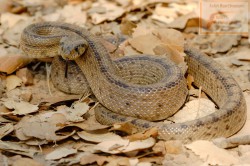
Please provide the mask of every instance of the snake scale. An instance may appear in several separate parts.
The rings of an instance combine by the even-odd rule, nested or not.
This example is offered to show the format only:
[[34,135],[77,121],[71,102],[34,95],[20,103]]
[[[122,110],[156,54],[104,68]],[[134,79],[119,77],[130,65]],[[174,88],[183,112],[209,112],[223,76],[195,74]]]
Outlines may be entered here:
[[[153,127],[157,127],[160,138],[167,140],[179,140],[190,141],[198,139],[211,139],[217,137],[227,137],[232,135],[242,128],[246,120],[246,103],[242,91],[237,83],[228,72],[212,59],[199,51],[187,45],[185,46],[186,60],[188,67],[188,73],[194,77],[194,83],[197,87],[202,86],[203,91],[210,96],[213,101],[217,104],[219,110],[207,116],[194,120],[182,123],[163,124],[162,122],[151,122],[164,119],[174,114],[182,106],[186,99],[188,92],[185,78],[180,69],[174,64],[166,59],[148,55],[140,55],[125,57],[112,61],[107,50],[100,41],[99,38],[93,35],[86,30],[75,25],[65,23],[53,22],[45,22],[32,24],[25,28],[21,36],[20,47],[27,55],[38,58],[45,57],[53,57],[59,54],[66,60],[74,60],[84,74],[84,81],[80,73],[75,73],[76,68],[69,69],[67,78],[73,81],[70,88],[64,86],[65,72],[61,72],[57,70],[53,71],[52,80],[59,89],[69,92],[78,93],[82,87],[87,86],[86,91],[91,90],[101,104],[95,108],[95,114],[96,118],[100,123],[109,125],[118,122],[129,122],[135,126],[140,130],[144,130]],[[61,65],[61,60],[57,57],[51,68],[60,68],[64,69],[65,65]],[[82,86],[74,85],[79,82],[86,85]]]

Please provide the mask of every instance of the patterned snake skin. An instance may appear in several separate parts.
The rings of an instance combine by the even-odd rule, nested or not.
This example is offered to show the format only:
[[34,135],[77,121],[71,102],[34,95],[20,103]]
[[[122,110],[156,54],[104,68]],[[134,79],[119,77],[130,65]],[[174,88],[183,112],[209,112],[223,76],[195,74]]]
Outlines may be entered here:
[[[59,54],[66,60],[75,60],[76,64],[80,67],[86,78],[78,73],[74,72],[79,70],[76,67],[70,68],[67,75],[61,70],[52,71],[52,81],[61,90],[75,93],[82,92],[82,88],[86,93],[92,91],[101,104],[95,110],[96,118],[100,123],[107,124],[112,124],[116,122],[124,122],[128,121],[134,125],[140,130],[144,130],[151,127],[157,127],[159,132],[159,137],[166,140],[171,140],[176,139],[190,141],[197,139],[209,139],[222,136],[227,137],[237,132],[244,124],[246,120],[246,103],[242,91],[234,79],[214,61],[197,50],[185,45],[185,52],[187,55],[188,73],[194,77],[194,84],[201,87],[219,107],[218,111],[202,118],[182,123],[166,124],[159,122],[149,122],[164,119],[172,115],[182,106],[186,99],[188,93],[185,79],[180,69],[171,62],[165,59],[147,55],[140,55],[129,57],[125,57],[112,61],[107,51],[98,38],[92,35],[86,30],[74,25],[56,22],[46,22],[33,24],[25,28],[21,37],[20,48],[28,55],[34,57],[53,57]],[[52,66],[55,70],[56,68],[65,69],[65,65],[61,65],[60,60],[58,56]],[[65,76],[71,80],[68,87]],[[79,82],[86,85],[86,89],[79,85]]]

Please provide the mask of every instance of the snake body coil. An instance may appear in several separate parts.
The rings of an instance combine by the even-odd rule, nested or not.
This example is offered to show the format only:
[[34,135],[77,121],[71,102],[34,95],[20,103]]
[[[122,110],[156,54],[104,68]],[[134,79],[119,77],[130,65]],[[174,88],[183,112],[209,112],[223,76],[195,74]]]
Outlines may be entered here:
[[[185,51],[187,55],[188,72],[193,76],[195,85],[202,86],[204,91],[213,99],[220,109],[216,112],[200,119],[178,124],[165,124],[150,122],[148,120],[152,121],[164,119],[172,115],[182,106],[186,99],[187,91],[185,78],[177,66],[163,58],[158,58],[146,55],[141,55],[121,58],[115,61],[111,60],[107,51],[98,38],[92,35],[87,31],[76,26],[64,23],[47,22],[43,23],[32,24],[23,30],[20,46],[25,53],[34,57],[55,56],[59,53],[66,59],[74,59],[84,74],[89,85],[93,93],[103,106],[100,105],[96,110],[96,117],[99,122],[106,124],[129,121],[140,129],[145,129],[151,127],[158,127],[160,137],[166,140],[175,139],[185,140],[206,139],[222,136],[228,137],[238,131],[244,125],[246,118],[246,104],[241,90],[235,80],[223,69],[214,61],[201,53],[197,50],[186,46]],[[61,82],[60,89],[64,89],[63,80],[57,82]],[[79,77],[75,74],[76,83]]]

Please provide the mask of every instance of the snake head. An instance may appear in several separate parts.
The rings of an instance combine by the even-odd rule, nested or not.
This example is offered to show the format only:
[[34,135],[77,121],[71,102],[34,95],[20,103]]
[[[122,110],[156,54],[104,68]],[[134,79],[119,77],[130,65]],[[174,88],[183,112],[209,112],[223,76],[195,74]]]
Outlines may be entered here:
[[81,38],[69,37],[64,37],[60,40],[59,53],[63,59],[68,60],[74,60],[81,56],[86,50],[88,48],[88,44],[87,41]]

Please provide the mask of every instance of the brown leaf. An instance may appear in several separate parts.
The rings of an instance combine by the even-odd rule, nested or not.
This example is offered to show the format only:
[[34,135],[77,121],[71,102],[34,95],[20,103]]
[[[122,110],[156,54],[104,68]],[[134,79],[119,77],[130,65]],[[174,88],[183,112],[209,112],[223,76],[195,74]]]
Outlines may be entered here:
[[12,132],[14,129],[14,128],[13,124],[9,123],[2,125],[0,129],[0,139],[1,139],[5,136]]
[[98,143],[103,142],[101,141],[116,140],[122,140],[122,138],[120,136],[110,132],[95,131],[91,132],[82,131],[77,133],[78,135],[79,136],[83,139],[87,141]]
[[114,140],[104,141],[96,145],[95,149],[104,152],[112,154],[116,154],[123,153],[131,152],[137,150],[146,149],[152,147],[155,143],[155,139],[154,139],[150,137],[150,138],[143,140],[134,141],[130,142],[131,141],[123,139],[121,140]]
[[184,15],[180,17],[179,17],[169,24],[168,25],[169,28],[171,28],[184,29],[185,28],[187,23],[190,19],[197,18],[198,18],[198,16],[195,12],[191,12],[191,13]]
[[155,35],[151,34],[146,34],[148,35],[143,35],[132,38],[134,39],[129,40],[129,42],[133,48],[134,47],[137,51],[144,53],[142,54],[148,54],[153,55],[154,53],[153,49],[158,45],[160,45],[162,43]]
[[223,149],[221,149],[216,146],[211,142],[203,140],[199,140],[189,144],[185,145],[185,147],[191,150],[202,159],[208,163],[208,164],[215,165],[231,165],[239,163],[239,159],[234,156],[225,150]]
[[171,154],[179,154],[183,152],[183,145],[181,141],[177,140],[172,140],[174,141],[166,141],[165,143],[166,153]]
[[25,115],[31,113],[37,112],[38,110],[38,105],[34,105],[27,102],[22,101],[18,102],[13,100],[14,99],[7,98],[9,99],[1,99],[4,100],[3,104],[5,104],[3,105],[9,109],[14,109],[14,111],[10,112],[15,115]]
[[80,159],[80,164],[83,165],[91,164],[95,162],[97,162],[98,165],[103,165],[105,161],[108,161],[109,160],[107,156],[102,156],[95,154],[93,154],[89,152],[84,152],[84,153]]
[[[216,111],[215,105],[211,100],[203,98],[198,98],[200,99],[193,100],[186,103],[184,107],[180,110],[173,116],[167,119],[173,121],[176,123],[180,123],[193,120],[199,118],[203,117],[212,113]],[[188,114],[190,116],[185,116]]]
[[77,152],[77,150],[72,148],[60,147],[56,149],[45,156],[45,159],[48,160],[53,160],[60,159],[69,155],[76,154]]
[[23,85],[32,85],[33,83],[33,76],[30,70],[27,69],[29,68],[21,68],[23,69],[19,69],[16,73],[17,76],[23,80],[21,81],[25,84]]
[[151,137],[152,137],[156,138],[158,135],[158,130],[155,126],[154,128],[151,128],[145,131],[137,133],[135,133],[135,134],[125,137],[131,141],[142,140],[147,139]]
[[8,55],[4,56],[0,56],[0,62],[1,60],[0,67],[0,72],[3,72],[9,74],[13,73],[13,72],[22,67],[26,65],[32,61],[32,59],[26,56],[18,55]]
[[21,158],[16,160],[15,160],[12,165],[13,166],[28,166],[26,165],[33,166],[42,166],[44,165],[32,159],[28,158]]
[[15,89],[17,87],[22,85],[22,80],[18,77],[15,75],[9,75],[11,76],[7,76],[6,81],[6,87],[8,91]]
[[128,122],[124,122],[126,123],[117,123],[113,124],[113,127],[109,130],[112,131],[121,131],[126,133],[130,135],[131,134],[133,134],[137,132],[138,131],[136,127],[130,123]]
[[122,22],[120,26],[120,31],[121,29],[122,34],[128,35],[132,35],[133,31],[134,33],[134,28],[135,28],[138,26],[132,22],[128,20],[124,20],[126,19],[122,20]]

